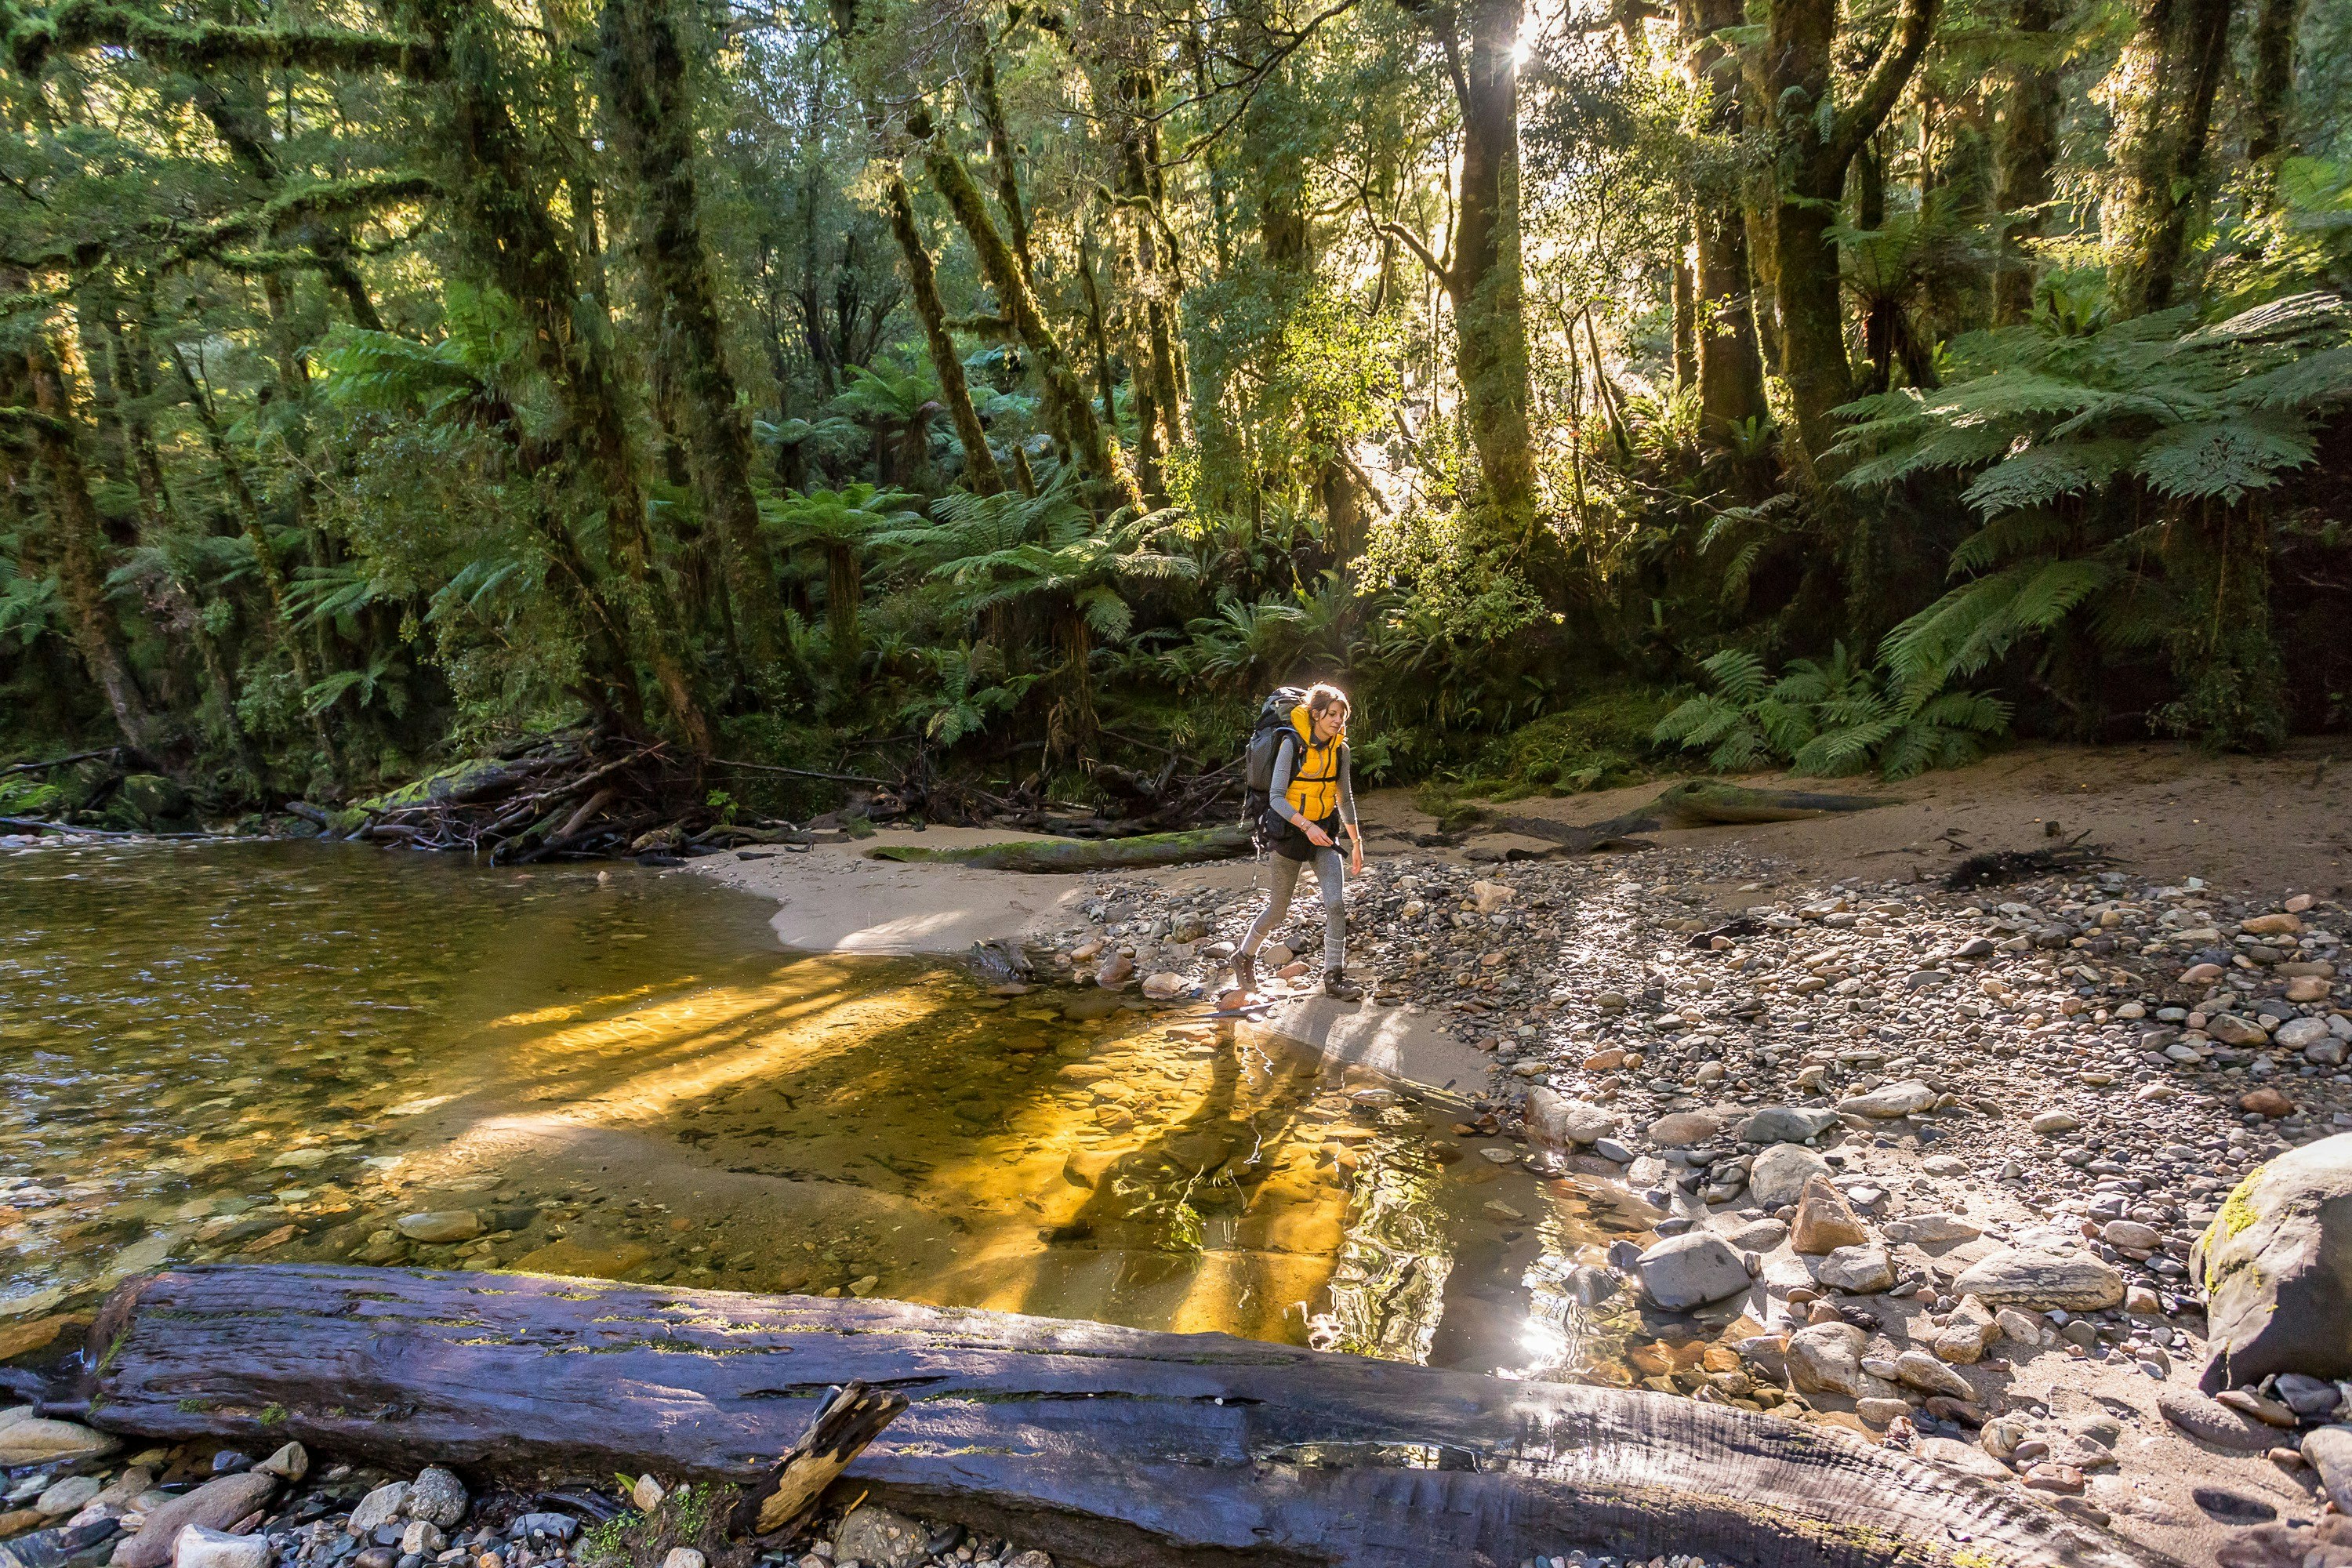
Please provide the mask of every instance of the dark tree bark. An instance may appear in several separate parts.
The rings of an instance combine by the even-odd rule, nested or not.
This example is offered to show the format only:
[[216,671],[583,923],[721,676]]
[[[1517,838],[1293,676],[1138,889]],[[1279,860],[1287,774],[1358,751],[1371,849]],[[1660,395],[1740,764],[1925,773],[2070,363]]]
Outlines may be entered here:
[[2249,207],[2263,211],[2276,204],[2277,163],[2288,147],[2289,124],[2294,106],[2298,37],[2306,0],[2261,0],[2252,33],[2253,77],[2250,85],[2248,160],[2253,166],[2257,188],[2249,195]]
[[[1696,267],[1696,345],[1703,439],[1720,447],[1729,447],[1741,428],[1759,428],[1768,415],[1754,317],[1746,219],[1737,174],[1720,163],[1709,163],[1694,186],[1692,221]],[[1727,147],[1742,131],[1741,85],[1737,59],[1714,36],[1744,21],[1740,0],[1681,0],[1680,16],[1685,50],[1684,69],[1695,87],[1704,84],[1709,92],[1707,132]]]
[[1853,397],[1841,299],[1840,258],[1830,237],[1853,157],[1885,121],[1925,53],[1940,0],[1906,0],[1897,36],[1884,51],[1853,101],[1835,110],[1833,50],[1839,35],[1837,0],[1774,0],[1759,67],[1767,123],[1780,150],[1769,216],[1781,340],[1781,374],[1790,389],[1799,430],[1801,468],[1814,470],[1839,435],[1832,410]]
[[2046,226],[2045,209],[2053,194],[2052,176],[2058,154],[2058,118],[2062,100],[2053,36],[2063,12],[2057,0],[2018,0],[2012,22],[2027,55],[2011,68],[2000,111],[1994,200],[2005,223],[1994,288],[1994,324],[2008,325],[2025,321],[2032,313],[2035,271],[2028,243],[2041,237]]
[[755,679],[767,674],[776,658],[778,603],[751,480],[752,449],[723,348],[723,328],[702,228],[688,67],[665,0],[606,0],[602,12],[597,69],[618,150],[634,174],[642,205],[635,229],[636,259],[661,308],[652,352],[664,363],[677,400],[689,473],[705,519],[719,538],[731,615]]
[[2144,0],[2137,27],[2110,77],[2115,176],[2103,215],[2111,253],[2109,286],[2119,310],[2133,316],[2162,310],[2175,301],[2193,229],[2208,200],[2208,146],[2213,104],[2226,63],[2232,0]]
[[1465,420],[1478,458],[1485,495],[1500,536],[1517,542],[1531,536],[1537,502],[1521,264],[1516,57],[1522,15],[1522,0],[1469,0],[1458,9],[1429,13],[1448,68],[1462,121],[1461,167],[1451,260],[1443,264],[1411,231],[1391,224],[1389,230],[1415,251],[1444,288],[1455,319],[1457,373]]
[[1675,392],[1685,393],[1697,383],[1696,271],[1688,254],[1689,237],[1685,231],[1674,257],[1670,282],[1671,327]]

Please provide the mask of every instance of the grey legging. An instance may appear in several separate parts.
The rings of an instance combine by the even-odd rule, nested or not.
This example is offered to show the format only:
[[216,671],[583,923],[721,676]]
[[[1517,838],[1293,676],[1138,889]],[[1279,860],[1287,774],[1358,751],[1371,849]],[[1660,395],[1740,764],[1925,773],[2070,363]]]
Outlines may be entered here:
[[[1327,847],[1315,850],[1314,865],[1325,908],[1324,964],[1327,971],[1343,969],[1346,926],[1343,900],[1345,868],[1343,858],[1338,847]],[[1269,903],[1250,928],[1238,951],[1244,955],[1255,955],[1267,937],[1285,921],[1298,879],[1307,863],[1276,852],[1269,857],[1271,868],[1271,896]]]

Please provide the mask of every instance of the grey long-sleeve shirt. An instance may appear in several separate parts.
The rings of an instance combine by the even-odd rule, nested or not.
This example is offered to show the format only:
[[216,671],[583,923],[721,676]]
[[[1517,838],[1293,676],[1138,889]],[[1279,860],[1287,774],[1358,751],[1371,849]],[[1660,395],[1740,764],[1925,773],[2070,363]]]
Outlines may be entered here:
[[[1296,747],[1279,747],[1276,752],[1270,798],[1275,807],[1284,817],[1303,828],[1307,821],[1287,800],[1287,792],[1294,778],[1294,764],[1300,753]],[[1343,744],[1339,752],[1338,773],[1338,797],[1340,818],[1352,827],[1358,824],[1357,810],[1352,792],[1351,763],[1349,749]]]

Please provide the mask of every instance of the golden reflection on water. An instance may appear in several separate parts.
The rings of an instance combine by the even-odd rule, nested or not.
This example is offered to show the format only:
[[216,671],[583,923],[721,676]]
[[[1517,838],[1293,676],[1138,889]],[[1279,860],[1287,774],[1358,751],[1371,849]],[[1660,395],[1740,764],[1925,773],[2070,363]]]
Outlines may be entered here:
[[[18,1056],[0,1128],[16,1205],[0,1192],[0,1312],[84,1300],[131,1268],[232,1257],[499,1268],[743,1289],[854,1293],[1301,1342],[1408,1360],[1558,1374],[1592,1358],[1583,1313],[1548,1282],[1629,1224],[1595,1211],[1574,1188],[1483,1157],[1507,1145],[1456,1131],[1454,1107],[1314,1058],[1279,1039],[1085,990],[992,997],[943,962],[780,955],[766,938],[763,905],[681,875],[485,871],[417,856],[292,846],[16,857],[0,863],[0,916],[16,931],[0,1037]],[[420,1242],[401,1235],[404,1215],[477,1214],[487,1233]]]

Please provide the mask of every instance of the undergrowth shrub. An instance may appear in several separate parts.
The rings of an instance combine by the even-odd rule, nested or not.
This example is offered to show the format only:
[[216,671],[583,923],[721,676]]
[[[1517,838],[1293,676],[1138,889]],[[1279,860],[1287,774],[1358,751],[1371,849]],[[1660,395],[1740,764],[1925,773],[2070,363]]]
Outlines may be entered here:
[[1906,778],[1927,769],[1960,765],[1979,756],[1984,740],[2007,732],[2011,710],[2006,702],[1976,692],[1916,693],[1891,671],[1883,676],[1853,658],[1841,642],[1828,662],[1792,659],[1776,679],[1756,656],[1743,649],[1725,649],[1702,663],[1717,689],[1689,699],[1659,722],[1654,733],[1658,743],[1706,752],[1709,765],[1719,771],[1740,771],[1785,763],[1797,774],[1849,775],[1874,765],[1888,779]]

